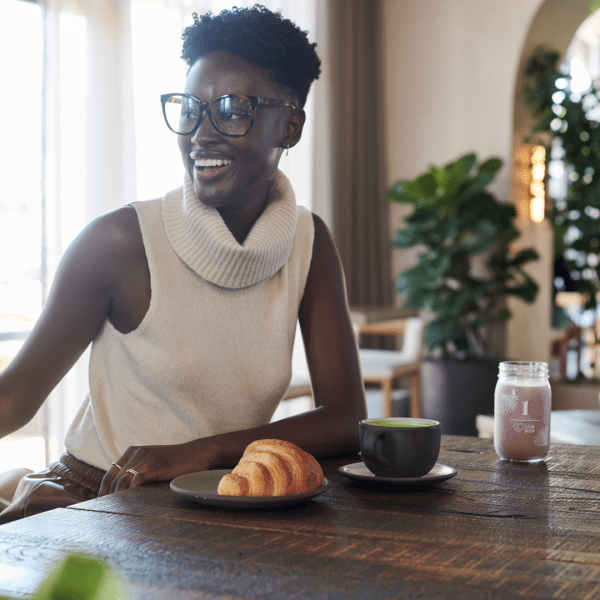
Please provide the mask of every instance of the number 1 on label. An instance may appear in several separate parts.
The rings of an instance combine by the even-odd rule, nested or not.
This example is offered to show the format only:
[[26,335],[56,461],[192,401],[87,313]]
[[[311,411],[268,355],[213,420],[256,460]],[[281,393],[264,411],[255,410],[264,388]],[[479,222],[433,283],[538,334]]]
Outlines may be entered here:
[[528,413],[528,401],[523,401],[523,416],[529,416]]

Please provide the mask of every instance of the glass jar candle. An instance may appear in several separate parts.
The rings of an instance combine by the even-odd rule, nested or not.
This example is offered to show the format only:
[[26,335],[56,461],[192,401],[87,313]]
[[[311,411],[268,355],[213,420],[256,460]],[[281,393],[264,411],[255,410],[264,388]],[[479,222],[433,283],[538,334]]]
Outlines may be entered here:
[[501,362],[499,366],[499,376],[495,391],[494,426],[494,439],[495,449],[500,459],[530,463],[534,463],[544,460],[549,451],[550,437],[551,392],[548,377],[548,364],[541,362],[515,362]]

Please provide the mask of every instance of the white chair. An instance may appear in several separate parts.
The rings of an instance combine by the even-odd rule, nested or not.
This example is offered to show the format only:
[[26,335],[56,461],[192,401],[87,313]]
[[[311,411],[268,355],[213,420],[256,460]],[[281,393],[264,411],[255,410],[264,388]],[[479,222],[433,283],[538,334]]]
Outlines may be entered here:
[[367,383],[376,383],[381,385],[384,398],[383,415],[387,417],[392,416],[392,392],[394,383],[403,378],[410,378],[410,416],[415,418],[420,416],[420,367],[423,345],[424,323],[422,319],[414,317],[377,322],[359,326],[358,330],[360,334],[385,335],[402,336],[402,346],[400,350],[359,349],[359,354],[363,380]]

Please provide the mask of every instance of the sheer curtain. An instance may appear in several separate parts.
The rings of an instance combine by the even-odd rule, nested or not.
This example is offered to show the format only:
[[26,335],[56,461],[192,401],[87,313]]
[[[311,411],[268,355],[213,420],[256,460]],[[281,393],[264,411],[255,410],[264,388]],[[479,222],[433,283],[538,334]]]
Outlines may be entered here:
[[385,166],[382,107],[384,103],[382,92],[381,51],[381,0],[329,0],[332,35],[332,99],[336,108],[332,120],[333,163],[332,170],[334,208],[334,235],[345,270],[349,302],[356,305],[386,307],[393,306],[393,292],[390,274],[391,248],[389,232],[389,209],[385,196]]
[[[78,232],[93,218],[136,199],[157,197],[182,184],[183,169],[176,138],[163,123],[159,97],[161,93],[183,91],[186,66],[181,59],[181,30],[192,22],[192,13],[218,12],[225,7],[253,5],[251,1],[195,0],[42,0],[44,19],[42,215],[44,234],[43,281],[50,283],[62,254]],[[89,357],[87,352],[51,395],[46,404],[46,461],[55,460],[63,450],[62,442],[66,429],[87,391],[87,364]],[[316,186],[313,174],[315,147],[322,147],[323,141],[315,136],[314,107],[325,87],[321,82],[310,95],[305,109],[308,117],[301,143],[283,157],[280,166],[291,180],[299,203],[311,207]],[[324,32],[323,24],[317,22],[317,10],[324,11],[318,0],[263,0],[262,4],[273,10],[279,10],[309,34],[312,41]],[[327,203],[320,184],[317,203],[327,222]],[[47,295],[49,285],[44,285],[43,294]]]
[[[124,204],[136,197],[135,157],[129,11],[128,3],[117,0],[98,1],[94,0],[43,0],[44,61],[43,68],[42,143],[42,216],[43,238],[42,285],[44,302],[62,254],[80,230],[95,217]],[[44,406],[45,414],[46,462],[52,462],[62,453],[65,431],[87,390],[87,364],[90,355],[86,352],[50,396]]]

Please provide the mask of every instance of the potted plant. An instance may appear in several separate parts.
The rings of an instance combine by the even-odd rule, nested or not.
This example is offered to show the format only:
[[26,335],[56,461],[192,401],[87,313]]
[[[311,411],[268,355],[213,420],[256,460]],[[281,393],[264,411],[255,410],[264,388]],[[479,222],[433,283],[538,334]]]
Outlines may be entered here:
[[400,273],[397,279],[397,291],[406,295],[405,307],[429,310],[434,316],[425,329],[425,344],[429,354],[421,369],[421,400],[423,417],[440,419],[444,433],[475,435],[475,415],[493,413],[493,396],[499,359],[491,353],[490,340],[494,329],[512,317],[505,301],[508,296],[515,296],[529,303],[534,301],[539,287],[524,269],[525,264],[539,258],[535,250],[529,247],[513,253],[511,246],[521,234],[514,224],[517,210],[510,204],[498,201],[486,188],[502,166],[502,159],[491,158],[480,164],[471,152],[440,168],[433,166],[415,178],[396,181],[387,192],[389,201],[414,205],[414,209],[395,236],[394,247],[403,249],[415,247],[423,248],[416,265]]

